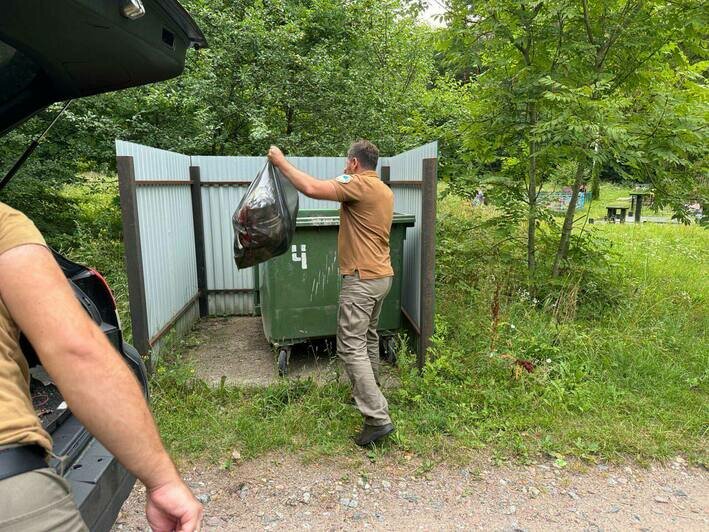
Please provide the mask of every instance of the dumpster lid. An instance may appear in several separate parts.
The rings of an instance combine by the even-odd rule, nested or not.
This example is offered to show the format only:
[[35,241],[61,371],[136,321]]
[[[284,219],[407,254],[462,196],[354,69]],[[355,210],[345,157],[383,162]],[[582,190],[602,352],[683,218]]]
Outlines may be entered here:
[[[334,226],[339,226],[340,219],[339,214],[339,209],[324,209],[320,210],[300,210],[297,219],[296,227],[311,227]],[[404,225],[407,227],[411,227],[415,225],[415,216],[398,213],[394,213],[393,224],[400,225]]]
[[407,227],[413,227],[415,224],[415,216],[413,215],[398,213],[394,212],[393,224],[400,225],[404,225]]

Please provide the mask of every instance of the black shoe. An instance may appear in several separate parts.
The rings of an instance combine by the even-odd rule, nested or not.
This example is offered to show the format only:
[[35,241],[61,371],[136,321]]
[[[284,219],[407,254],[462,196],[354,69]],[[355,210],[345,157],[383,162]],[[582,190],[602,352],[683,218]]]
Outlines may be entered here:
[[367,446],[379,440],[392,433],[395,429],[392,423],[379,426],[373,426],[365,424],[361,432],[355,439],[356,444],[363,447]]

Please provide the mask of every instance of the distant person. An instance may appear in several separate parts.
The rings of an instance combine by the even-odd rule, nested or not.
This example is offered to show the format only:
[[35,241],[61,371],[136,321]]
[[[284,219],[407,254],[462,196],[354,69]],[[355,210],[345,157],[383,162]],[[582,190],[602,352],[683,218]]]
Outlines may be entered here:
[[137,380],[103,333],[83,309],[41,235],[32,222],[17,211],[0,202],[0,531],[87,531],[66,481],[47,465],[46,458],[52,451],[52,442],[33,409],[29,385],[29,367],[19,345],[20,329],[33,345],[44,368],[56,384],[74,415],[123,465],[143,482],[147,489],[147,519],[153,530],[191,532],[199,529],[204,510],[181,479],[164,448]]
[[293,166],[275,145],[269,149],[268,158],[293,184],[299,191],[311,198],[341,202],[338,242],[338,256],[342,282],[339,305],[337,337],[337,351],[344,364],[353,387],[353,398],[364,419],[364,426],[354,441],[362,447],[377,441],[394,431],[394,426],[389,415],[388,404],[379,387],[379,340],[377,332],[378,321],[384,300],[391,288],[394,273],[391,265],[389,241],[393,218],[394,198],[392,191],[381,181],[376,172],[379,155],[377,147],[366,139],[352,144],[348,152],[344,174],[331,180],[318,180]]
[[703,216],[703,210],[701,205],[697,200],[687,205],[687,208],[689,212],[695,219],[697,223],[701,223]]
[[474,207],[481,206],[485,204],[485,198],[484,194],[481,190],[477,190],[477,192],[475,196],[472,201],[473,208]]

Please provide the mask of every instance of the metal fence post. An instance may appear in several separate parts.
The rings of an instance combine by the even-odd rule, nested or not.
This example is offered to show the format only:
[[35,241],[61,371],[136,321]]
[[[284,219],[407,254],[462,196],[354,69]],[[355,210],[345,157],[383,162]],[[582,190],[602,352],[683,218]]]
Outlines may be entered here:
[[420,317],[420,340],[417,365],[420,370],[425,366],[427,355],[430,345],[430,340],[434,330],[435,296],[435,253],[436,229],[437,179],[437,158],[429,158],[423,160],[422,182],[421,254]]
[[130,309],[133,341],[134,346],[142,356],[149,353],[149,330],[142,256],[134,165],[133,156],[116,156],[124,239],[126,268],[128,281]]
[[390,180],[391,182],[390,175],[390,170],[391,170],[390,166],[382,166],[380,172],[381,176],[381,180],[390,187],[391,187]]
[[201,178],[199,166],[190,166],[189,171],[191,186],[191,198],[193,217],[196,261],[197,273],[197,282],[199,301],[200,317],[205,318],[209,313],[205,244],[204,231],[203,210],[201,188]]

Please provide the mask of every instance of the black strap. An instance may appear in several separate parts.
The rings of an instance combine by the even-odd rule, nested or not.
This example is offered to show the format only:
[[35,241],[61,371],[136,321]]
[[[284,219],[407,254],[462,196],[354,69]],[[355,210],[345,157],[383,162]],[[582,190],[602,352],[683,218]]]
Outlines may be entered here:
[[0,449],[0,481],[18,475],[31,471],[48,467],[45,457],[46,452],[43,448],[37,445],[23,445],[23,446]]

